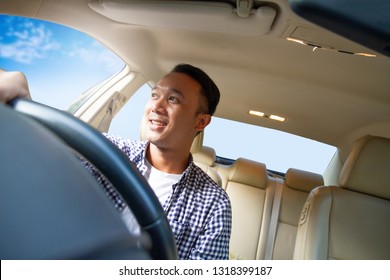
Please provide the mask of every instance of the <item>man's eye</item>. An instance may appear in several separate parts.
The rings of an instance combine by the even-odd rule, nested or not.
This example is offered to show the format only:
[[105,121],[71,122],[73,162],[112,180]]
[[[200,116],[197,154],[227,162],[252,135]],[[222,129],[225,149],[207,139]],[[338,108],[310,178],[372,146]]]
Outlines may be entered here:
[[176,102],[179,100],[175,97],[174,96],[170,96],[169,99],[169,101]]

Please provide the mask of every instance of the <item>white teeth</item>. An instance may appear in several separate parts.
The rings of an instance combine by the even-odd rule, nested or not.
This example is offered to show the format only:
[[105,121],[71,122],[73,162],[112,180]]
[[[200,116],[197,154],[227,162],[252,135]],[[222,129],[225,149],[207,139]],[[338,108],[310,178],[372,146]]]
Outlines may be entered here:
[[167,123],[155,120],[151,120],[151,123],[155,125],[162,126],[166,126],[167,124]]

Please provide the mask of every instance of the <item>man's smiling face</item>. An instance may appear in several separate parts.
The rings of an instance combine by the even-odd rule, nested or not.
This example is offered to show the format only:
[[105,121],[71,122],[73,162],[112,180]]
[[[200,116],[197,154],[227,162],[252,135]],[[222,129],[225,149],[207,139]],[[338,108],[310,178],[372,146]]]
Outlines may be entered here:
[[[211,116],[204,113],[206,110],[205,100],[201,92],[201,87],[199,83],[186,74],[178,73],[170,73],[163,77],[152,90],[150,99],[146,105],[143,118],[146,139],[159,148],[170,149],[180,147],[190,147],[197,132],[203,130],[208,123]],[[205,121],[207,122],[204,126]]]

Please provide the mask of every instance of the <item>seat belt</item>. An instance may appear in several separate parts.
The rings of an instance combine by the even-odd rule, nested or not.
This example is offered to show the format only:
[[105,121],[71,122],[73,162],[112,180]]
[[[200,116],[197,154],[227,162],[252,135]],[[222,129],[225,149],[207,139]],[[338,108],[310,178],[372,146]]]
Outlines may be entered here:
[[277,179],[275,186],[276,190],[275,191],[272,209],[269,229],[265,252],[265,260],[272,260],[273,256],[274,246],[276,235],[277,228],[278,224],[279,213],[282,195],[283,185],[283,181]]

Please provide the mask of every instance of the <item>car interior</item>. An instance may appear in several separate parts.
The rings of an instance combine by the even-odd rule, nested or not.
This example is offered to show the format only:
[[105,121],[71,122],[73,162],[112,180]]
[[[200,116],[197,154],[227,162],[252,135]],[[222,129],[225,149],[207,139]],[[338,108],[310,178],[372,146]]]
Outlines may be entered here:
[[[124,69],[88,94],[74,101],[71,113],[33,102],[19,99],[0,107],[0,124],[2,128],[0,148],[0,224],[0,259],[178,259],[174,239],[163,210],[149,185],[127,158],[100,133],[108,131],[111,121],[144,83],[152,86],[175,65],[182,62],[198,65],[214,79],[222,93],[215,117],[294,134],[336,147],[336,151],[323,174],[290,166],[286,172],[271,171],[261,157],[255,160],[244,157],[223,160],[218,154],[218,146],[204,146],[207,129],[196,137],[191,148],[194,162],[227,192],[232,206],[232,230],[229,258],[233,260],[390,260],[390,22],[390,2],[383,0],[366,1],[274,0],[169,1],[157,0],[2,0],[0,4],[0,13],[50,21],[76,29],[96,39],[119,56],[126,64]],[[96,166],[116,187],[134,213],[143,230],[141,237],[130,235],[104,193],[79,163],[77,157],[84,157]],[[252,135],[240,135],[242,146]],[[140,127],[140,140],[144,136]]]

